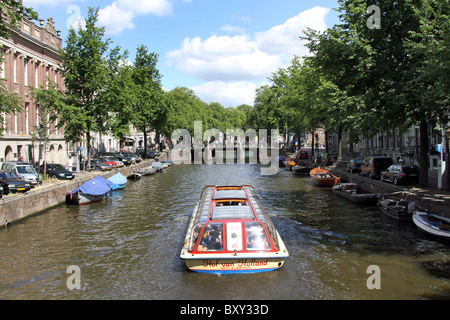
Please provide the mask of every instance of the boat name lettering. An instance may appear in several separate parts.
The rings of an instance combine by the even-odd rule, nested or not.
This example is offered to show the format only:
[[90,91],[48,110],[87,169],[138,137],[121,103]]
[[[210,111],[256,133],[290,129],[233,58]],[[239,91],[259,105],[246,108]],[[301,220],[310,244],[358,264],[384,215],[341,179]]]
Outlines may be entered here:
[[203,263],[203,267],[207,268],[210,267],[214,268],[220,266],[218,267],[227,268],[234,268],[235,266],[239,268],[246,267],[263,266],[267,266],[268,262],[268,259],[257,261],[257,259],[238,259],[237,262],[220,262],[219,264],[219,260],[208,260],[206,259],[202,261]]

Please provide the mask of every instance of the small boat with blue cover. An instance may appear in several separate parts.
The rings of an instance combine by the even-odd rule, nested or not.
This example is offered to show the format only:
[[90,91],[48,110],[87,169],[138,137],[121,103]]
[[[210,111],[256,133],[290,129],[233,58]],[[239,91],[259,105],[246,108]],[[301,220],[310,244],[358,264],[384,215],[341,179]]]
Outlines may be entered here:
[[116,190],[121,189],[125,187],[127,182],[127,178],[124,176],[120,173],[120,172],[115,175],[107,179],[113,183],[112,188],[112,190]]
[[100,201],[106,198],[108,194],[111,190],[114,183],[106,179],[101,176],[97,176],[97,177],[84,183],[78,188],[69,193],[66,194],[66,202],[80,205]]

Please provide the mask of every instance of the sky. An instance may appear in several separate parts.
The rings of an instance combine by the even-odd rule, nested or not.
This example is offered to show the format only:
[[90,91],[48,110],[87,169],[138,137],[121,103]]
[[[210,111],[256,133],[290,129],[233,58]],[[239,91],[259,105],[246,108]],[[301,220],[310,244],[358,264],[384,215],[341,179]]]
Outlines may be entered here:
[[112,40],[111,48],[117,46],[129,51],[129,61],[134,62],[137,47],[144,44],[150,51],[158,54],[158,68],[163,77],[162,84],[167,91],[178,87],[186,87],[192,89],[201,100],[207,103],[218,102],[225,107],[235,107],[242,104],[253,105],[256,93],[256,89],[269,82],[268,78],[279,69],[287,67],[294,57],[307,55],[308,51],[300,37],[307,26],[321,32],[339,22],[335,9],[338,5],[337,0],[146,0],[22,0],[25,6],[34,8],[42,19],[53,18],[57,30],[61,30],[63,45],[71,26],[76,26],[87,17],[89,7],[99,8],[99,25],[105,27],[106,37]]

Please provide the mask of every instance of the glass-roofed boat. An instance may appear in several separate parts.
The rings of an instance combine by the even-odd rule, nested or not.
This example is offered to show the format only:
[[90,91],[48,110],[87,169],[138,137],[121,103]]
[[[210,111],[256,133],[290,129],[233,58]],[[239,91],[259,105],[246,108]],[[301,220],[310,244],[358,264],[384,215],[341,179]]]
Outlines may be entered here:
[[185,240],[180,256],[184,260],[187,267],[193,271],[207,273],[239,273],[272,271],[280,268],[289,254],[281,238],[256,194],[255,189],[251,185],[233,186],[206,186],[203,190],[199,201],[195,208],[190,221]]

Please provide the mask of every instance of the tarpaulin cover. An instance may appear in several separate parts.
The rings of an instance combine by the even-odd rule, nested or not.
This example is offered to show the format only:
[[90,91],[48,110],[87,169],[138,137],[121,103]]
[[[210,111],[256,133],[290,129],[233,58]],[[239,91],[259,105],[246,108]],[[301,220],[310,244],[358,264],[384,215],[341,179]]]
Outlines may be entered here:
[[112,189],[115,190],[124,187],[127,182],[127,178],[120,173],[117,173],[117,174],[107,179],[113,183]]
[[106,179],[101,176],[97,176],[97,177],[93,179],[86,182],[78,188],[71,192],[74,193],[80,191],[85,194],[94,195],[101,195],[106,193],[110,191],[112,187],[113,184],[114,183]]

